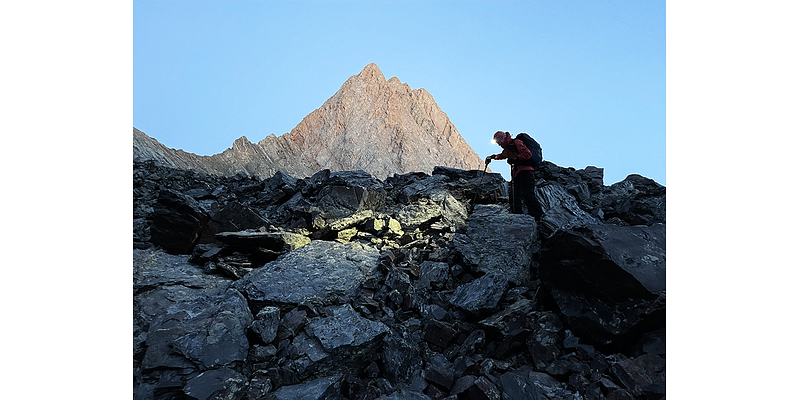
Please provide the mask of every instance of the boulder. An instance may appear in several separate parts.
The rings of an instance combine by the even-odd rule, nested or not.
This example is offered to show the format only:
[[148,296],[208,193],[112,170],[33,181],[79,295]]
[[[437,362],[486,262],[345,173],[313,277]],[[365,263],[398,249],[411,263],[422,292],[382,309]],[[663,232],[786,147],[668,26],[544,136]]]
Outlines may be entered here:
[[541,205],[544,212],[540,224],[541,234],[548,239],[560,230],[566,230],[583,226],[600,223],[600,221],[582,209],[574,195],[570,194],[566,188],[560,184],[556,183],[547,183],[549,184],[538,186],[535,190],[535,194]]
[[150,239],[153,244],[160,247],[170,254],[189,254],[192,248],[197,242],[209,219],[208,215],[200,206],[196,200],[175,190],[168,189],[159,191],[158,199],[153,206],[153,211],[149,218],[150,222]]
[[280,388],[266,397],[269,400],[295,400],[299,399],[308,400],[323,400],[339,398],[339,394],[343,376],[339,375],[322,377],[303,383],[286,386]]
[[384,372],[392,383],[409,383],[422,369],[423,363],[417,343],[412,341],[408,331],[399,326],[400,332],[390,328],[384,338],[381,353],[381,361],[384,368]]
[[372,359],[373,355],[377,352],[384,336],[389,330],[387,326],[380,322],[368,320],[356,312],[349,304],[339,306],[332,306],[325,309],[325,314],[331,315],[312,318],[305,327],[305,336],[298,336],[295,345],[299,353],[307,358],[296,363],[301,376],[316,376],[343,373],[357,374]]
[[469,224],[465,233],[457,233],[454,238],[455,248],[461,254],[471,270],[479,274],[489,274],[502,275],[515,284],[520,285],[530,280],[531,275],[532,254],[538,252],[540,245],[537,235],[537,224],[533,217],[526,215],[509,213],[504,206],[496,205],[478,205],[469,219]]
[[621,339],[619,344],[628,344],[624,335],[640,333],[662,324],[665,317],[666,261],[666,231],[664,225],[622,227],[610,224],[598,224],[570,230],[560,231],[549,240],[539,259],[539,275],[574,332],[594,345],[610,345],[617,338]]
[[486,311],[495,311],[504,294],[509,282],[506,277],[492,274],[487,274],[471,282],[459,286],[455,291],[450,299],[450,303],[471,313],[477,315]]
[[386,196],[386,192],[381,181],[366,172],[360,171],[353,171],[333,172],[320,185],[319,191],[313,204],[316,208],[326,211],[334,218],[339,219],[350,215],[359,211],[379,209],[384,203]]
[[238,250],[250,252],[255,251],[260,248],[270,250],[276,252],[286,252],[297,249],[310,243],[311,239],[306,236],[300,234],[289,232],[266,232],[249,230],[251,231],[223,232],[217,234],[216,238],[232,250]]
[[376,249],[356,243],[345,244],[318,240],[284,255],[260,268],[255,269],[236,282],[236,287],[252,301],[282,304],[298,304],[311,303],[323,305],[342,299],[352,299],[356,297],[360,283],[374,276],[377,271],[379,254]]
[[276,307],[266,306],[258,312],[252,324],[252,330],[258,334],[263,341],[263,342],[268,344],[274,340],[277,333],[280,320],[280,309]]
[[244,389],[249,384],[245,376],[229,368],[223,367],[215,370],[206,371],[189,380],[183,388],[184,393],[191,399],[204,400],[229,399],[241,399],[245,393]]

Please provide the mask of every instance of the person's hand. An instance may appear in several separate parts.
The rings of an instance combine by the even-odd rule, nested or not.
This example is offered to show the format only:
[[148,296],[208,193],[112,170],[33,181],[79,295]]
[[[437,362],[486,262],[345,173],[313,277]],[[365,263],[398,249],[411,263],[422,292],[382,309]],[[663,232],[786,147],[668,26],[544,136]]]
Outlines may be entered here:
[[487,165],[494,159],[494,155],[490,155],[485,158],[485,165]]

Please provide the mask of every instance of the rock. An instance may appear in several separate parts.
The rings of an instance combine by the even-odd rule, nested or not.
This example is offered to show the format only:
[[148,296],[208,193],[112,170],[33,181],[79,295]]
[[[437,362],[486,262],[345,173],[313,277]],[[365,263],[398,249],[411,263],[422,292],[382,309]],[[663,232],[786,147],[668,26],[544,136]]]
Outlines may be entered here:
[[189,380],[183,388],[184,393],[190,398],[200,400],[233,399],[240,399],[246,394],[244,390],[248,383],[246,376],[228,368],[224,367],[222,368],[203,372],[199,375]]
[[422,361],[417,344],[404,337],[402,335],[391,329],[385,337],[381,353],[381,361],[384,367],[384,372],[392,383],[408,383],[422,370]]
[[[538,384],[534,377],[529,374],[533,371],[528,367],[524,367],[517,370],[505,373],[500,376],[500,385],[502,392],[503,400],[538,400],[546,398],[543,390]],[[553,377],[552,382],[558,384]]]
[[525,333],[530,332],[530,327],[528,325],[527,315],[533,310],[534,301],[526,299],[521,299],[516,302],[495,315],[480,321],[480,325],[488,330],[498,333],[504,340],[510,340],[519,335]]
[[313,376],[337,374],[355,374],[362,370],[369,362],[374,354],[378,350],[384,336],[389,330],[387,326],[380,322],[366,319],[360,316],[350,305],[346,304],[342,306],[332,306],[327,309],[328,317],[318,317],[311,319],[305,328],[308,340],[296,344],[300,353],[308,357],[309,362],[301,360],[300,376]]
[[338,398],[343,376],[339,375],[331,376],[318,378],[305,383],[296,384],[282,387],[267,397],[270,400],[296,400],[300,399],[307,400],[325,400]]
[[[152,369],[164,367],[183,368],[195,365],[202,370],[223,366],[234,361],[242,361],[246,359],[249,346],[245,331],[250,325],[252,318],[246,301],[237,290],[229,289],[222,294],[207,294],[198,289],[188,289],[179,286],[159,289],[145,296],[152,299],[166,299],[160,301],[163,308],[159,309],[149,308],[154,314],[151,321],[146,340],[147,348],[142,364],[144,369]],[[143,299],[141,304],[158,304]],[[184,359],[192,363],[187,364]]]
[[649,397],[662,396],[666,395],[666,376],[665,371],[666,365],[666,361],[659,356],[652,354],[646,354],[635,359],[631,359],[621,354],[617,354],[610,368],[615,377],[623,384],[627,391],[636,396],[643,396],[645,395]]
[[449,271],[449,265],[445,262],[424,261],[420,266],[420,279],[424,279],[434,284],[441,286],[446,282]]
[[666,274],[666,232],[664,225],[626,227],[605,224],[559,232],[548,241],[539,261],[539,275],[574,331],[591,344],[600,345],[609,345],[619,336],[655,325],[659,326],[664,318]]
[[463,393],[463,397],[466,399],[483,400],[501,400],[501,393],[497,386],[484,376],[481,376],[474,381]]
[[478,205],[470,217],[468,226],[465,234],[457,233],[454,238],[455,248],[463,257],[465,262],[469,264],[470,269],[480,274],[489,274],[502,275],[515,284],[520,285],[530,280],[531,274],[531,255],[539,251],[539,246],[536,223],[532,216],[508,213],[505,207],[496,205]]
[[306,236],[300,234],[288,232],[272,232],[250,231],[239,231],[237,232],[221,232],[216,235],[218,240],[228,246],[231,250],[255,251],[259,248],[263,248],[277,252],[286,252],[297,249],[310,243],[311,239]]
[[430,320],[426,325],[424,339],[428,342],[443,349],[447,347],[450,342],[457,336],[458,332],[449,324],[445,322],[434,320]]
[[389,330],[385,325],[379,322],[367,320],[359,315],[350,305],[346,304],[342,306],[333,306],[329,308],[333,314],[329,317],[318,317],[311,320],[305,329],[310,336],[319,340],[324,350],[330,353],[344,347],[357,347],[383,336]]
[[618,218],[630,225],[651,225],[655,223],[666,223],[666,188],[651,179],[635,174],[631,174],[622,181],[609,186],[596,196],[595,202],[602,210],[606,219]]
[[593,224],[598,224],[600,221],[582,209],[578,204],[578,200],[561,185],[556,183],[549,183],[545,185],[539,186],[535,189],[535,194],[541,205],[544,212],[540,225],[541,233],[544,237],[550,238],[560,230],[567,230]]
[[252,329],[260,336],[264,343],[268,344],[274,340],[277,333],[280,320],[280,310],[276,307],[268,306],[261,309],[256,316],[256,317],[252,324]]
[[378,209],[383,205],[386,195],[382,182],[373,177],[369,173],[362,171],[344,171],[342,172],[332,172],[319,191],[313,206],[330,214],[337,219],[346,217],[360,211]]
[[159,192],[158,200],[153,206],[153,212],[149,219],[151,223],[150,234],[152,243],[160,247],[170,254],[189,254],[192,248],[197,242],[209,219],[208,215],[195,200],[175,190],[167,189]]
[[201,234],[200,243],[211,243],[216,242],[218,233],[232,231],[242,231],[250,229],[257,229],[270,223],[266,219],[247,205],[242,204],[240,201],[233,200],[222,202],[217,201],[213,202],[209,211],[209,220]]
[[508,281],[505,276],[489,275],[485,275],[469,283],[463,284],[458,287],[450,300],[450,303],[471,313],[477,315],[485,311],[492,311],[496,309],[508,285]]
[[376,274],[378,262],[378,250],[355,243],[343,244],[318,240],[284,255],[272,262],[252,271],[236,282],[236,287],[252,301],[297,304],[306,303],[329,304],[340,297],[348,299],[356,298],[359,284]]

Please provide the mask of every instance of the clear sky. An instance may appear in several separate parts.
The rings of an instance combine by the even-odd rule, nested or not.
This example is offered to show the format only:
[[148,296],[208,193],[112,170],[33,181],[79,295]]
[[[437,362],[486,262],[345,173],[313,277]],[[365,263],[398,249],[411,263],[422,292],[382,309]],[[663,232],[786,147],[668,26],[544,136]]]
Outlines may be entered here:
[[[133,125],[167,146],[202,155],[220,153],[241,135],[256,143],[269,134],[284,135],[334,94],[347,78],[358,73],[371,61],[378,65],[387,79],[396,76],[411,87],[428,90],[468,143],[481,157],[501,151],[489,142],[494,131],[528,132],[541,143],[545,159],[566,167],[604,167],[606,186],[619,181],[634,172],[666,185],[666,6],[664,1],[243,1],[133,1]],[[491,168],[509,178],[507,163],[493,162]]]

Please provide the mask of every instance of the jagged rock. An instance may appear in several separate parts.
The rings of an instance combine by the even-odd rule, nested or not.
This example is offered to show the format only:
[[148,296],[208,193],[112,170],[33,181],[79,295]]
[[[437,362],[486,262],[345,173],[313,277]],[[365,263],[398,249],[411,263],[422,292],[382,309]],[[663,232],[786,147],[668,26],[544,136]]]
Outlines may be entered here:
[[298,180],[282,171],[278,171],[266,182],[264,191],[257,196],[257,203],[265,206],[283,203],[293,196],[298,191]]
[[310,243],[311,239],[304,235],[290,232],[272,232],[250,231],[238,231],[236,232],[221,232],[216,235],[217,239],[233,250],[254,251],[260,248],[266,249],[277,252],[286,252],[297,249]]
[[252,301],[297,304],[306,303],[329,304],[340,297],[353,300],[357,294],[358,285],[376,274],[378,262],[378,250],[356,243],[343,244],[318,240],[284,255],[276,260],[250,272],[234,285]]
[[296,400],[300,399],[307,400],[331,400],[339,398],[339,394],[343,376],[339,375],[322,377],[308,382],[282,387],[267,397],[268,400]]
[[449,271],[449,265],[445,262],[424,261],[420,266],[420,278],[427,280],[433,284],[442,285],[446,282]]
[[547,398],[542,387],[558,386],[558,382],[554,378],[544,374],[537,375],[530,367],[526,366],[519,369],[505,373],[500,376],[500,384],[504,400],[538,400]]
[[567,230],[593,224],[597,224],[601,222],[580,207],[576,198],[565,189],[562,185],[555,183],[550,183],[545,185],[539,186],[535,189],[535,194],[541,205],[544,212],[540,225],[542,235],[548,238],[560,230]]
[[505,276],[500,276],[492,274],[487,274],[471,282],[459,286],[453,294],[450,303],[471,313],[477,315],[485,311],[492,311],[496,309],[505,292],[509,282]]
[[258,312],[252,324],[252,328],[261,338],[265,343],[269,343],[273,341],[277,333],[278,327],[280,320],[280,311],[278,307],[266,306]]
[[457,336],[458,332],[449,324],[445,322],[434,320],[430,320],[426,325],[424,339],[428,342],[443,349],[447,347],[450,342]]
[[169,253],[174,254],[189,254],[193,246],[197,243],[201,233],[208,222],[208,215],[195,200],[177,191],[169,189],[160,191],[156,202],[153,206],[153,211],[149,218],[151,222],[150,233],[151,241]]
[[523,333],[530,332],[527,319],[527,315],[533,310],[534,302],[527,299],[521,299],[516,302],[495,315],[480,321],[480,325],[491,331],[496,332],[505,340],[509,340]]
[[630,225],[650,225],[654,223],[666,223],[666,188],[653,180],[637,174],[631,174],[622,181],[605,188],[597,197],[595,202],[602,210],[606,219],[618,218]]
[[381,361],[384,367],[384,371],[392,383],[408,383],[422,370],[422,360],[417,344],[409,339],[408,332],[404,329],[399,332],[390,328],[384,339],[383,347],[381,353]]
[[341,306],[332,306],[326,309],[332,315],[325,317],[317,317],[310,320],[305,328],[306,337],[299,337],[295,344],[299,353],[308,358],[300,360],[298,364],[301,376],[310,376],[329,375],[339,373],[357,373],[370,361],[389,328],[381,322],[369,320],[360,316],[350,305],[346,304]]
[[237,290],[229,289],[221,294],[205,292],[201,289],[190,289],[180,286],[161,288],[139,297],[140,307],[152,314],[146,341],[147,348],[142,363],[144,370],[168,367],[173,368],[197,367],[203,370],[225,365],[233,361],[243,361],[247,356],[249,345],[246,335],[246,330],[250,325],[252,318],[246,301]]
[[530,280],[531,274],[531,255],[539,250],[540,244],[537,237],[537,225],[532,216],[517,214],[511,214],[503,206],[495,205],[478,205],[469,219],[469,224],[465,234],[457,233],[454,238],[455,247],[461,254],[472,270],[481,274],[491,274],[502,275],[511,282],[520,285]]
[[221,232],[236,231],[243,231],[251,229],[255,229],[270,224],[261,215],[248,206],[243,204],[239,201],[231,200],[223,204],[217,201],[213,202],[209,210],[209,220],[202,232],[198,243],[213,243],[219,238],[215,236]]
[[614,355],[615,360],[612,364],[610,369],[629,392],[635,396],[641,396],[645,395],[649,398],[657,398],[666,394],[666,376],[665,371],[666,365],[666,361],[659,356],[651,354],[643,355],[634,359],[631,359],[621,354]]
[[617,337],[636,329],[654,324],[658,326],[664,317],[666,276],[666,231],[664,225],[621,227],[609,224],[603,224],[559,232],[548,241],[539,261],[539,276],[550,289],[551,294],[574,331],[585,337],[593,344],[608,345]]
[[328,213],[335,219],[347,217],[359,211],[379,209],[383,204],[386,197],[386,192],[381,181],[375,178],[368,173],[360,170],[354,171],[332,172],[319,191],[313,206]]
[[221,368],[204,372],[194,378],[190,379],[183,388],[184,393],[190,398],[200,400],[233,399],[241,399],[245,394],[244,390],[248,382],[245,376],[229,368],[223,367]]
[[484,376],[481,376],[474,381],[463,393],[464,399],[485,400],[501,400],[501,393],[497,386]]

